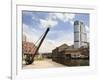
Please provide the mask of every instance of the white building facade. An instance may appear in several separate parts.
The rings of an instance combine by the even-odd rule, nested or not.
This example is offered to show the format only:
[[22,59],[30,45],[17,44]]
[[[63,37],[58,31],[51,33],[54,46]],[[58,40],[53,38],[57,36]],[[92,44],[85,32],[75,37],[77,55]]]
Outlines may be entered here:
[[79,21],[75,21],[74,24],[74,48],[86,47],[87,45],[87,34],[84,23]]

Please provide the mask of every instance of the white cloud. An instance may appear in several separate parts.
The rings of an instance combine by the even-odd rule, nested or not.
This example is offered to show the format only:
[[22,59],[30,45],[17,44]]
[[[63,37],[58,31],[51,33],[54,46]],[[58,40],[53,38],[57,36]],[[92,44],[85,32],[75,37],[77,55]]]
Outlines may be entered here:
[[40,19],[40,27],[42,28],[53,27],[57,25],[58,23],[57,19],[58,19],[64,22],[69,22],[73,25],[74,20],[73,22],[73,20],[75,16],[75,14],[61,13],[49,13],[47,18],[45,19]]
[[54,13],[53,15],[58,19],[65,22],[69,22],[68,21],[72,24],[73,19],[75,18],[75,14],[67,13]]
[[63,21],[64,21],[64,15],[61,13],[54,13],[54,16],[59,19]]
[[47,19],[40,19],[40,26],[39,27],[43,28],[52,27],[56,26],[58,23],[58,21],[57,20],[53,20],[54,16],[51,14],[53,13],[49,13],[47,17],[45,18]]
[[24,24],[23,25],[23,35],[24,33],[27,37],[27,41],[35,43],[38,39],[38,37],[41,36],[39,35],[43,33],[39,31],[34,29],[35,28],[30,28],[28,25]]
[[72,20],[70,20],[70,23],[73,27],[74,25],[74,21]]
[[65,13],[62,15],[64,15],[65,21],[72,20],[75,16],[75,14],[71,14]]
[[45,28],[49,27],[53,27],[57,25],[58,23],[58,22],[51,19],[40,19],[40,27]]

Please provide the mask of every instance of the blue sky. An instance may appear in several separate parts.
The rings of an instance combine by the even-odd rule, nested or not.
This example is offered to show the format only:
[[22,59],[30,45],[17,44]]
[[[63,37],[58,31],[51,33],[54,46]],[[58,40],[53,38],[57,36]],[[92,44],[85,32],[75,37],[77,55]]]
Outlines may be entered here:
[[[38,39],[44,32],[48,26],[50,27],[50,31],[49,31],[45,40],[41,47],[40,52],[44,52],[47,51],[51,52],[51,50],[58,46],[60,46],[60,45],[65,43],[69,45],[72,45],[73,43],[73,37],[74,39],[73,35],[74,37],[73,32],[73,24],[75,20],[77,20],[82,21],[86,26],[88,30],[89,26],[89,14],[83,13],[63,13],[47,12],[43,12],[27,11],[23,11],[22,14],[22,19],[23,29],[23,33],[27,36],[27,40],[35,43]],[[48,20],[49,22],[49,23],[47,22]],[[46,47],[48,46],[49,48]]]

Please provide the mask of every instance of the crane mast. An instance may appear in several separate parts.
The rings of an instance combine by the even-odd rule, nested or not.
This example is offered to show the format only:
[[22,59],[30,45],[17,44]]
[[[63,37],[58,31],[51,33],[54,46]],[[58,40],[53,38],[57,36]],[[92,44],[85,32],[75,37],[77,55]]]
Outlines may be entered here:
[[31,54],[27,55],[27,59],[26,57],[25,61],[27,65],[29,64],[32,64],[34,62],[34,58],[42,44],[47,34],[50,29],[49,27],[48,27],[45,32],[41,40],[40,41],[40,42],[37,47],[34,53],[35,54]]

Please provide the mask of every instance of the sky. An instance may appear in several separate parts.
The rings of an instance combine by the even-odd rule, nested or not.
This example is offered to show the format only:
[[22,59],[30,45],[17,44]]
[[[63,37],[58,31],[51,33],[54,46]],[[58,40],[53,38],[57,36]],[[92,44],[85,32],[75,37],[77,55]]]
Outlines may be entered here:
[[[74,21],[78,20],[84,23],[85,25],[85,27],[88,34],[89,32],[89,14],[87,13],[66,13],[62,12],[64,13],[57,12],[59,13],[55,12],[47,12],[31,11],[22,11],[22,20],[23,34],[26,35],[27,39],[27,41],[32,42],[35,44],[40,37],[45,31],[48,28],[46,27],[50,27],[50,31],[48,33],[39,50],[40,53],[51,52],[52,52],[52,50],[61,45],[65,43],[65,44],[72,45],[74,44],[74,35],[73,33],[74,29],[73,31],[74,26],[73,25]],[[37,43],[36,45],[38,45]]]

